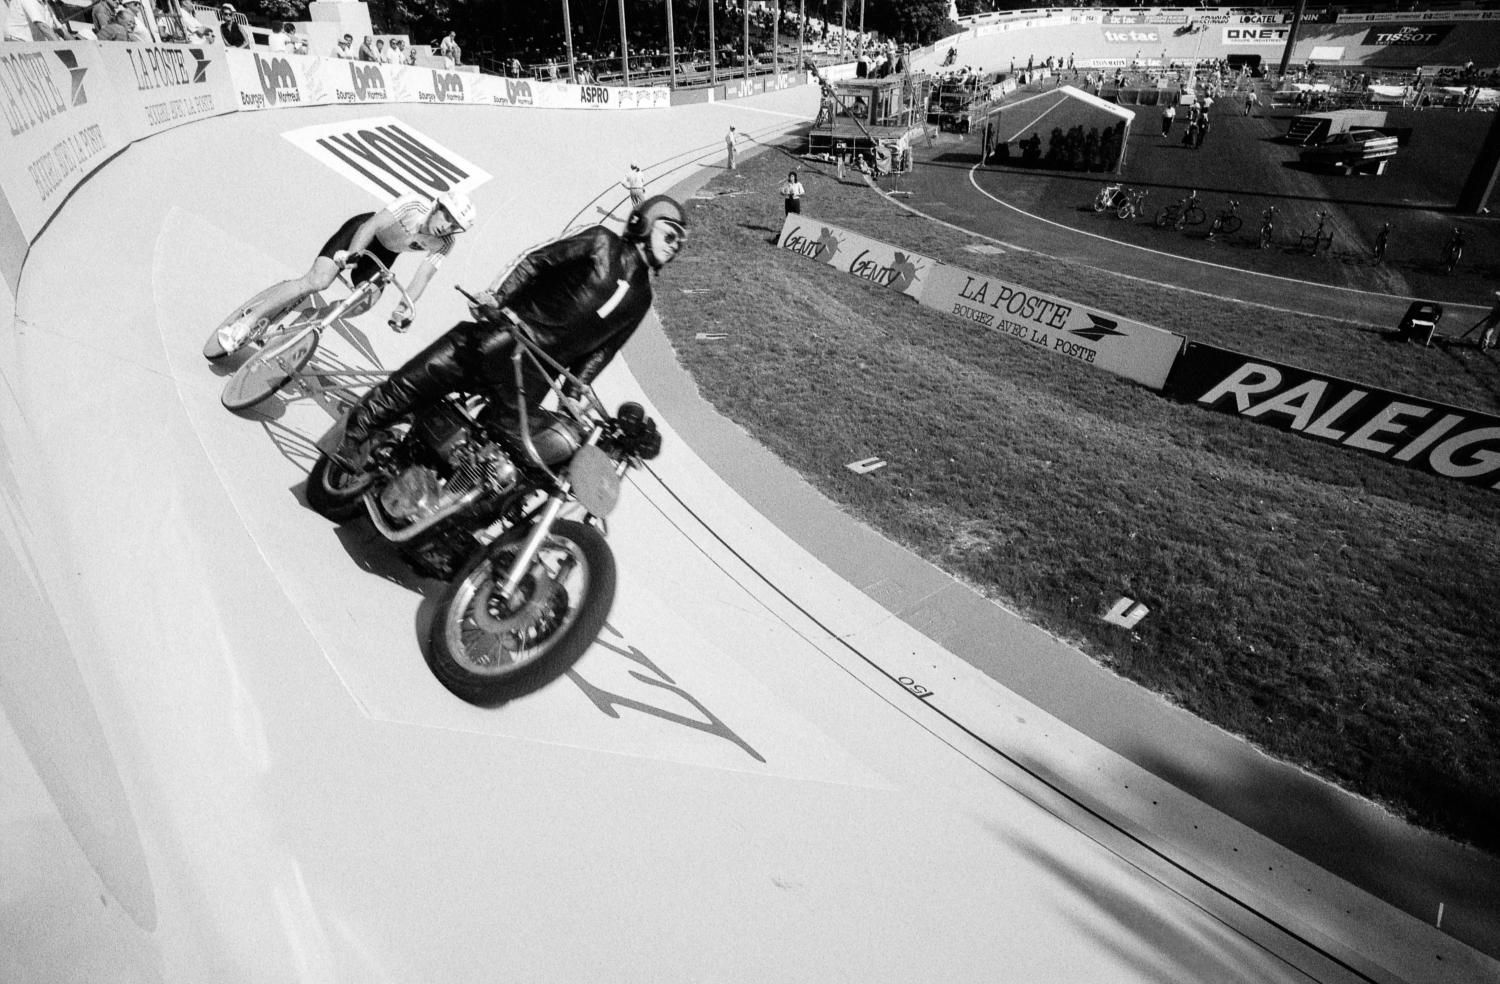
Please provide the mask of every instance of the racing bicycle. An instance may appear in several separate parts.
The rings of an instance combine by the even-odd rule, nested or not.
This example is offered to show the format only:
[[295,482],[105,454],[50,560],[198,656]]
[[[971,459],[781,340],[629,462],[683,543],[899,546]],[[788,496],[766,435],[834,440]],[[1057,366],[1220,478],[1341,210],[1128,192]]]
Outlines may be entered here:
[[1330,214],[1326,210],[1319,210],[1315,215],[1318,221],[1316,228],[1312,230],[1303,230],[1299,235],[1298,250],[1310,254],[1315,254],[1319,252],[1328,253],[1331,249],[1333,237],[1333,230],[1325,228]]
[[[379,258],[364,250],[350,255],[350,262],[366,256],[378,267],[375,275],[358,284],[351,284],[342,270],[338,276],[350,289],[350,293],[338,302],[304,309],[301,300],[261,321],[248,344],[254,351],[231,375],[221,394],[221,403],[232,412],[249,409],[266,400],[297,376],[316,353],[324,331],[341,319],[362,313],[375,303],[387,285],[395,285],[408,311],[414,309],[411,299]],[[405,331],[411,318],[398,320],[393,316],[387,325],[396,332]]]

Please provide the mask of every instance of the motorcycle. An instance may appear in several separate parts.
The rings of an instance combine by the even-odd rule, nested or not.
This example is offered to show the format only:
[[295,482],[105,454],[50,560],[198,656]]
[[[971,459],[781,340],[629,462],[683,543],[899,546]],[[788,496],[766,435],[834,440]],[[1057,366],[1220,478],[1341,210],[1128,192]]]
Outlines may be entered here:
[[617,572],[604,521],[616,503],[624,474],[660,453],[662,435],[638,403],[626,402],[610,415],[592,389],[544,353],[527,327],[512,316],[509,329],[515,341],[511,362],[518,394],[529,362],[547,381],[557,409],[528,409],[524,400],[503,415],[483,395],[455,393],[377,435],[364,471],[352,471],[330,455],[338,447],[348,415],[317,443],[321,452],[305,484],[308,505],[326,517],[343,523],[363,515],[416,573],[447,582],[436,603],[425,654],[430,670],[447,689],[472,704],[491,705],[532,691],[559,677],[583,655],[602,629],[614,599]]

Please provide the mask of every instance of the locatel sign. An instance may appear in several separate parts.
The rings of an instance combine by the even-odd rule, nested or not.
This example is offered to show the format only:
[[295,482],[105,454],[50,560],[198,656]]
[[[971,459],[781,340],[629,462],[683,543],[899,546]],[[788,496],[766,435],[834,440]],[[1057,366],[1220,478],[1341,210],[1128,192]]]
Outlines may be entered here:
[[1170,397],[1250,419],[1311,438],[1366,452],[1433,474],[1493,489],[1500,488],[1500,417],[1383,390],[1201,344],[1189,343],[1171,372],[1165,392]]

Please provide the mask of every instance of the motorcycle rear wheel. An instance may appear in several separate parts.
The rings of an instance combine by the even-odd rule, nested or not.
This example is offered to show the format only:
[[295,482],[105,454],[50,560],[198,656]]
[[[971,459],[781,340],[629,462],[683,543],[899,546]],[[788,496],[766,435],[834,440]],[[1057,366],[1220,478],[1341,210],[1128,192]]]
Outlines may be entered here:
[[477,553],[442,591],[433,619],[426,656],[431,671],[445,687],[466,702],[489,706],[533,691],[560,677],[588,650],[603,628],[614,600],[617,573],[613,554],[602,534],[592,526],[572,520],[557,520],[513,599],[498,598],[497,583],[530,531],[516,530]]
[[329,519],[341,523],[353,519],[363,511],[363,498],[375,478],[369,473],[354,474],[341,466],[324,454],[320,454],[308,475],[305,492],[308,505],[315,511]]

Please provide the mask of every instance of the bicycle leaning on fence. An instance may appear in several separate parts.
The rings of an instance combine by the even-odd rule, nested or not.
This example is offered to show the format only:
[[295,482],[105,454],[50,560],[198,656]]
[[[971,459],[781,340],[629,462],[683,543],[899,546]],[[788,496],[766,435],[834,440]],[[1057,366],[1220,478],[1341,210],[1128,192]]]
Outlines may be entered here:
[[1465,241],[1461,228],[1455,227],[1449,239],[1443,247],[1440,262],[1444,269],[1445,274],[1451,274],[1461,260],[1465,247]]
[[1318,221],[1316,228],[1312,230],[1303,230],[1299,235],[1298,250],[1311,255],[1320,252],[1327,254],[1331,249],[1333,237],[1333,230],[1325,228],[1329,214],[1327,210],[1319,210],[1315,215]]
[[1259,234],[1259,245],[1261,249],[1269,248],[1274,240],[1277,207],[1269,206],[1263,211]]
[[1160,228],[1172,227],[1180,231],[1187,224],[1198,225],[1206,221],[1206,213],[1197,199],[1195,189],[1185,197],[1177,202],[1162,207],[1158,212],[1155,219],[1155,227]]
[[1221,232],[1232,235],[1242,227],[1243,221],[1238,215],[1239,201],[1229,198],[1227,207],[1214,219],[1207,236],[1210,240],[1214,239],[1217,233]]

